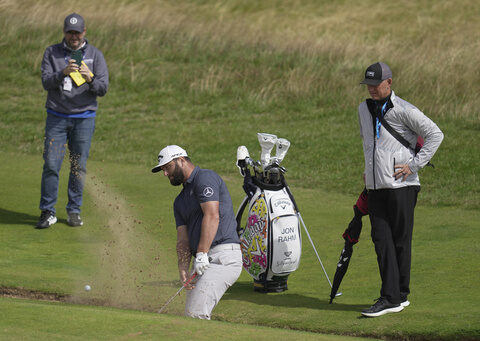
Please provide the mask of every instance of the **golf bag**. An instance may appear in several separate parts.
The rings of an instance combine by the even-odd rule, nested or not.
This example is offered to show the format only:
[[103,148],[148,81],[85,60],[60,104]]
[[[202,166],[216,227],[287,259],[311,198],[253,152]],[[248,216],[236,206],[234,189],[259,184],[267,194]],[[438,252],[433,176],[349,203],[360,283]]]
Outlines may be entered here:
[[[273,163],[267,165],[262,172],[258,172],[256,166],[261,166],[251,161],[249,157],[240,159],[237,152],[237,163],[244,178],[244,188],[246,195],[237,213],[237,231],[240,237],[243,263],[243,268],[254,278],[254,291],[265,292],[282,292],[288,289],[287,282],[288,276],[299,267],[301,252],[301,238],[299,217],[295,201],[286,183],[283,174],[286,170],[278,165],[278,161],[274,159]],[[254,167],[255,175],[251,175],[245,160],[249,161]],[[246,222],[242,225],[242,215],[247,208]]]

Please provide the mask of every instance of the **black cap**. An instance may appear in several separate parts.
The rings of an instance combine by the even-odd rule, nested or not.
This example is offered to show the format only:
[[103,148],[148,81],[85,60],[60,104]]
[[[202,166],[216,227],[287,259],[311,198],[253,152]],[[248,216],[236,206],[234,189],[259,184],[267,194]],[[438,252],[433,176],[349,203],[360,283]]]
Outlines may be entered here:
[[64,32],[73,31],[79,32],[83,32],[85,27],[85,23],[83,18],[79,14],[73,13],[72,13],[65,18],[64,23]]
[[375,86],[379,84],[383,81],[389,78],[392,78],[392,71],[387,64],[380,62],[371,65],[366,69],[365,74],[365,78],[360,84],[374,85]]

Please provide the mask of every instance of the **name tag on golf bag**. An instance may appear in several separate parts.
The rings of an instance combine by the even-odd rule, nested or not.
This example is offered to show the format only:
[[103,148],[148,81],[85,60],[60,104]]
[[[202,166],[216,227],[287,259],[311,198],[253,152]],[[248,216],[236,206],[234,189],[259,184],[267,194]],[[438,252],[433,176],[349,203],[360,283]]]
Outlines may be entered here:
[[[248,213],[245,228],[239,232],[244,269],[254,278],[254,290],[265,292],[281,292],[287,289],[287,279],[289,274],[298,268],[301,255],[301,238],[299,220],[295,210],[294,205],[285,188],[277,190],[265,190],[258,187],[255,194],[248,203]],[[241,220],[242,208],[237,215],[237,221]],[[243,201],[246,207],[247,202]]]

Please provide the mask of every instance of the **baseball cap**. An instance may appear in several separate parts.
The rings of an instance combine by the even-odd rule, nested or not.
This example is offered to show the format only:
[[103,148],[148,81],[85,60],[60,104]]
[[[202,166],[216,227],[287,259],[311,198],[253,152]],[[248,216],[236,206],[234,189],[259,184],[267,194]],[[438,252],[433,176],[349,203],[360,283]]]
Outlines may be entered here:
[[382,62],[378,62],[371,65],[366,69],[365,74],[365,78],[360,84],[374,85],[375,86],[379,84],[383,81],[387,79],[392,77],[392,72],[388,65]]
[[162,166],[163,166],[173,160],[180,157],[186,157],[188,156],[186,151],[182,148],[176,145],[168,145],[159,152],[158,157],[158,161],[159,161],[158,165],[153,168],[152,167],[152,172],[155,173],[160,171]]
[[73,31],[79,32],[83,32],[85,27],[85,23],[83,17],[76,13],[72,13],[65,18],[64,23],[64,32]]

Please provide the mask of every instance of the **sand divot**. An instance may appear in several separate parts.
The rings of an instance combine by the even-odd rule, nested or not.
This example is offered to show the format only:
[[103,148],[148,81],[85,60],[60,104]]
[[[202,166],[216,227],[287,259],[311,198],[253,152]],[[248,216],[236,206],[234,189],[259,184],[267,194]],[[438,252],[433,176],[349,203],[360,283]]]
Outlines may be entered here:
[[[115,307],[155,312],[180,288],[176,263],[175,245],[166,244],[158,230],[162,228],[161,223],[149,223],[159,225],[151,226],[143,221],[136,211],[142,210],[136,207],[108,182],[108,176],[100,176],[102,169],[90,170],[85,183],[85,194],[89,196],[94,208],[83,217],[85,225],[75,229],[79,242],[85,246],[85,251],[90,254],[91,270],[86,273],[73,267],[70,274],[74,287],[66,291],[72,294],[38,291],[20,287],[14,288],[0,287],[0,296],[29,299]],[[180,294],[168,307],[165,313],[183,315],[185,296]],[[85,291],[85,285],[91,286],[91,290]]]
[[[72,301],[77,301],[126,308],[144,310],[156,310],[163,300],[162,288],[144,288],[146,283],[160,280],[163,272],[159,264],[158,247],[142,220],[132,214],[129,203],[98,175],[89,170],[85,185],[85,189],[91,197],[95,207],[105,218],[102,228],[107,230],[106,237],[99,245],[98,256],[98,272],[95,278],[91,279],[92,290],[88,294],[80,292],[72,297]],[[154,299],[157,292],[161,297]]]

